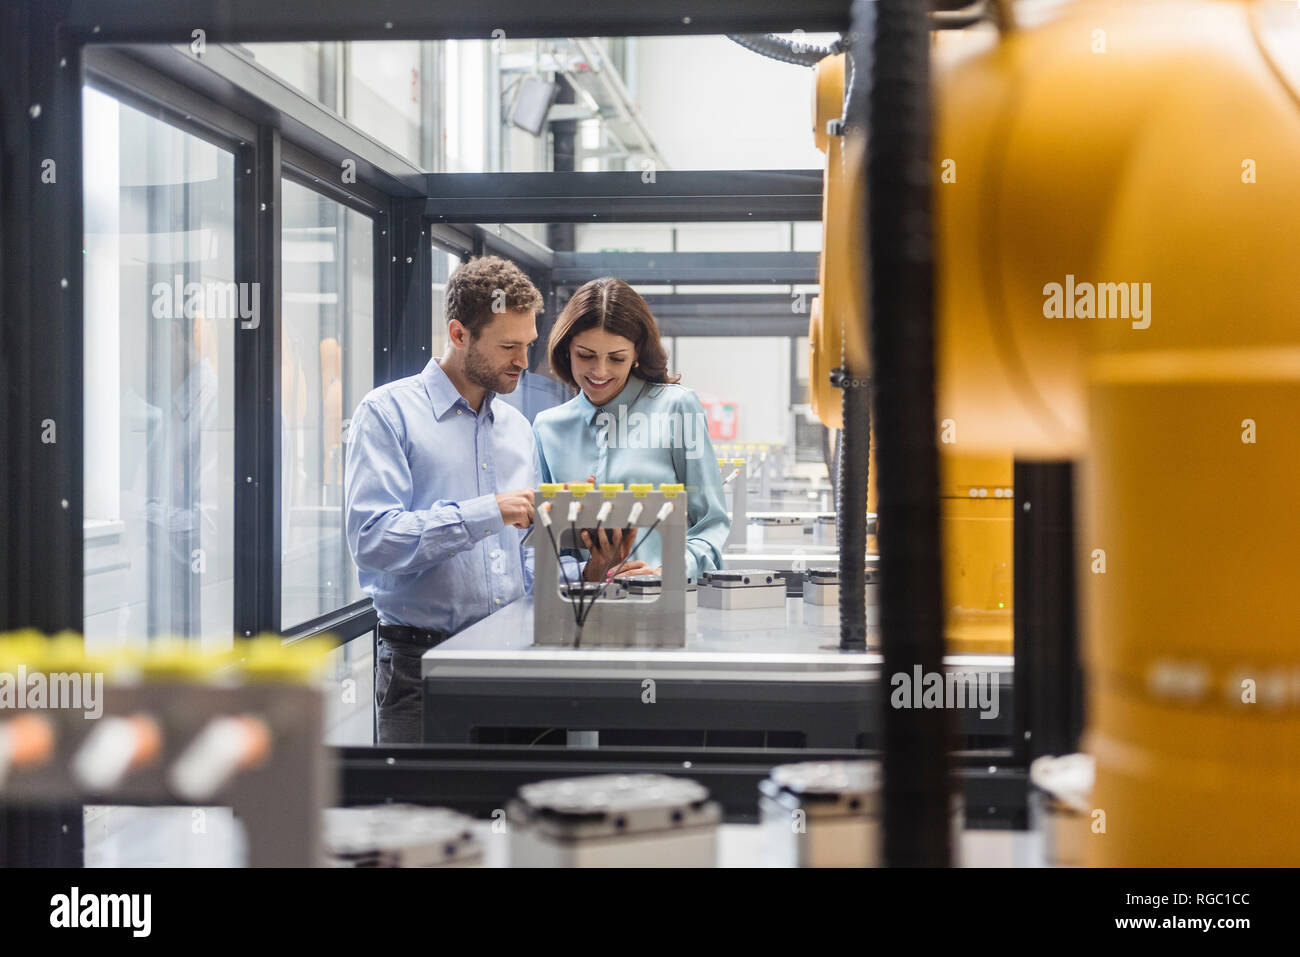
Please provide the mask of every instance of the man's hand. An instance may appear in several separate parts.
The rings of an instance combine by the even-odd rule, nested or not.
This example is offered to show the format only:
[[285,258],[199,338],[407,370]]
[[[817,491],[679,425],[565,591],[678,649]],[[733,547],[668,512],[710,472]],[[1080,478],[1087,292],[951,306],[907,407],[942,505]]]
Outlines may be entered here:
[[530,488],[525,488],[495,495],[497,503],[504,523],[524,530],[532,525],[534,514],[534,490]]

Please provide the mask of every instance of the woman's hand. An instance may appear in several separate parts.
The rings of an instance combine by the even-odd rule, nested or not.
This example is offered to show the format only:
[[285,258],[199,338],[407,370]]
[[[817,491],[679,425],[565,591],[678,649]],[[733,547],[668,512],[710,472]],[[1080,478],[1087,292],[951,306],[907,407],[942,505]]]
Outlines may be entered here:
[[[658,575],[660,571],[649,566],[641,560],[636,560],[629,563],[618,571],[618,577],[621,578],[631,576]],[[611,569],[609,573],[612,574],[615,569]]]
[[[634,546],[637,529],[632,529],[626,534],[620,529],[600,529],[599,541],[594,544],[590,529],[580,532],[582,545],[591,551],[590,559],[584,569],[583,578],[587,581],[601,581],[617,570],[619,577],[638,575],[662,575],[662,568],[654,568],[640,560],[624,563]],[[589,475],[583,482],[592,485],[596,483],[595,475]],[[565,488],[578,483],[564,482]]]
[[[606,577],[606,573],[617,569],[632,550],[638,529],[633,529],[625,533],[620,529],[600,529],[595,539],[591,530],[584,530],[580,533],[583,546],[590,549],[590,558],[584,570],[584,579],[588,581],[601,581]],[[628,574],[633,564],[629,563],[619,574]],[[637,561],[637,565],[645,564]]]

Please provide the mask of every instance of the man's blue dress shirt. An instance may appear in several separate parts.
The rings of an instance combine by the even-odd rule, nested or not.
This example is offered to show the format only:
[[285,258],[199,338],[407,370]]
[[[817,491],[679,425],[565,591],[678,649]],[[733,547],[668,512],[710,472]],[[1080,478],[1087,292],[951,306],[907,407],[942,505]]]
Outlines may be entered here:
[[371,595],[381,623],[455,633],[532,591],[533,549],[520,546],[526,531],[504,524],[495,494],[538,485],[539,465],[534,436],[526,417],[489,391],[476,414],[434,359],[419,374],[380,386],[364,398],[351,419],[346,467],[346,535],[364,593]]

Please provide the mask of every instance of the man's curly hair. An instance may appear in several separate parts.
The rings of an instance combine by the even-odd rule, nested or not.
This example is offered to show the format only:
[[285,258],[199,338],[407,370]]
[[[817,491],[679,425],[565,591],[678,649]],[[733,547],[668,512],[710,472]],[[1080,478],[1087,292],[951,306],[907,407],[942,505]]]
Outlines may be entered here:
[[470,333],[472,338],[477,339],[483,328],[499,314],[510,311],[539,311],[543,305],[543,297],[524,272],[514,263],[496,256],[485,256],[472,259],[460,265],[449,278],[446,289],[446,317],[448,321],[459,320]]

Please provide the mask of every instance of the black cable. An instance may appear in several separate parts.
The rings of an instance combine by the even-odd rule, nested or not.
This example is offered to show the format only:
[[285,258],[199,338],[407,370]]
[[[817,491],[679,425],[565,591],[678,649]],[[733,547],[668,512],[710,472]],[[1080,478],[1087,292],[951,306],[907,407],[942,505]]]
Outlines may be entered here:
[[[876,455],[879,566],[885,583],[880,598],[883,674],[943,672],[944,633],[939,511],[939,459],[936,439],[931,136],[930,27],[924,6],[911,0],[854,0],[853,31],[859,39],[857,73],[861,96],[854,95],[854,110],[866,134],[865,207],[854,217],[865,223],[870,293],[867,313]],[[948,754],[952,744],[947,709],[895,709],[882,699],[883,857],[886,866],[945,866],[951,861]],[[846,433],[847,443],[864,441],[866,432]],[[863,567],[850,571],[861,580]]]
[[[582,613],[582,599],[585,592],[585,582],[580,573],[578,583],[579,593],[577,597],[577,605],[575,613],[575,622],[577,629],[575,648],[581,642],[581,627],[583,622]],[[576,519],[570,521],[571,531],[575,547],[581,548],[582,542],[577,530]]]
[[[656,517],[655,521],[651,524],[642,538],[638,540],[619,566],[606,580],[598,594],[593,598],[593,603],[602,597],[605,591],[627,564],[631,561],[632,557],[661,521]],[[630,526],[625,531],[625,535],[632,530]],[[588,617],[591,611],[589,606],[587,613]]]
[[[621,570],[627,565],[640,542],[637,542],[622,562],[611,572],[606,575],[600,589],[593,598],[582,620],[584,626],[596,601],[602,598],[609,584],[613,582]],[[626,526],[623,531],[624,536],[632,531],[632,526]]]
[[543,523],[554,550],[565,585],[566,589],[572,594],[572,587],[567,572],[563,563],[563,555],[549,523]]
[[840,431],[840,449],[837,463],[838,473],[835,483],[840,581],[839,594],[840,650],[865,651],[867,635],[865,603],[866,517],[869,479],[870,393],[865,381],[847,377],[841,384],[843,427]]
[[[592,536],[592,546],[588,549],[594,553],[594,546],[599,546],[600,541],[599,537],[602,521],[598,518]],[[578,623],[585,622],[580,600],[578,612]],[[582,587],[583,594],[585,597],[585,581]],[[581,544],[580,541],[575,544]]]

